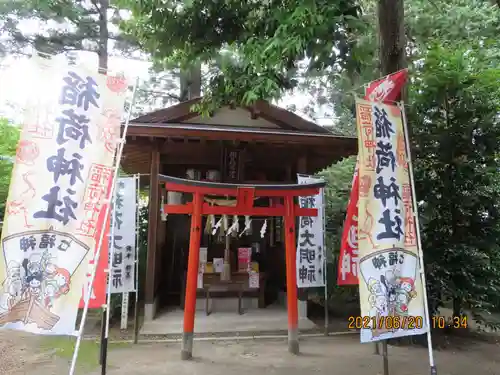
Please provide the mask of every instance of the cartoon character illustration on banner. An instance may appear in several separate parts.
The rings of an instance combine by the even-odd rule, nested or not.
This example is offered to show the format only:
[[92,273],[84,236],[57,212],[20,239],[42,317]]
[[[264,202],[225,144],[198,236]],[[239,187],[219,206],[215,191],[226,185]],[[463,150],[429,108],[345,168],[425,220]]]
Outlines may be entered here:
[[[51,311],[60,297],[69,293],[71,286],[71,276],[80,265],[89,250],[88,246],[71,235],[48,229],[21,233],[4,238],[3,243],[4,256],[7,263],[7,277],[3,282],[0,294],[0,325],[14,324],[20,322],[24,324],[34,323],[42,330],[51,330],[61,318]],[[69,252],[71,257],[65,256]]]
[[53,306],[53,302],[59,297],[68,293],[70,289],[71,280],[71,276],[68,270],[64,268],[60,268],[53,264],[49,264],[45,271],[47,277],[45,281],[46,282],[45,291],[45,298],[44,303],[46,307],[50,308]]
[[[404,317],[408,317],[411,302],[417,295],[415,288],[415,279],[417,276],[418,259],[415,253],[399,248],[394,247],[392,248],[378,251],[362,258],[360,264],[360,271],[363,278],[366,283],[369,293],[368,302],[371,308],[371,312],[370,316],[376,317],[375,322],[379,321],[381,317],[390,317],[391,321],[398,321],[402,323],[406,321]],[[406,327],[391,327],[385,323],[373,327],[372,334],[375,337],[386,332],[393,332],[399,329],[403,329]]]

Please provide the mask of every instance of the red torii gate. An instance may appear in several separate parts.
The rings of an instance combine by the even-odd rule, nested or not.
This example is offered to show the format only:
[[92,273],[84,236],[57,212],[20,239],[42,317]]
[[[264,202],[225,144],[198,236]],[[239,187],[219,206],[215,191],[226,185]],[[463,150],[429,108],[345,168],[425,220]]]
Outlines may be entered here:
[[[286,259],[287,300],[288,322],[288,351],[294,354],[299,354],[298,331],[298,311],[296,273],[296,241],[295,218],[299,216],[306,216],[313,217],[317,216],[317,209],[307,208],[301,208],[294,203],[294,198],[300,196],[311,196],[319,193],[319,189],[325,186],[324,182],[308,184],[258,185],[215,183],[184,179],[168,176],[160,175],[159,180],[165,183],[166,190],[193,194],[193,200],[183,205],[173,205],[165,204],[162,211],[166,214],[191,214],[191,222],[186,291],[185,297],[184,322],[182,341],[181,358],[185,360],[192,358],[194,324],[196,305],[197,277],[198,273],[202,215],[274,216],[284,216]],[[204,196],[215,196],[236,197],[236,205],[231,207],[223,206],[213,206],[204,202]],[[283,198],[284,204],[279,204],[272,207],[254,207],[254,201],[255,197],[264,197]]]

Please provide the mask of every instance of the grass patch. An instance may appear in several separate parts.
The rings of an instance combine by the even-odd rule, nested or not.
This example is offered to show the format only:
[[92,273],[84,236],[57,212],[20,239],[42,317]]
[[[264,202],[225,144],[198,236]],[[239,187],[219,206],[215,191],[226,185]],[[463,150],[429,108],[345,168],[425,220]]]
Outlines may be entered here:
[[[40,346],[43,351],[55,351],[54,354],[63,359],[70,361],[72,359],[77,338],[64,336],[54,336],[52,337],[43,337]],[[87,370],[91,370],[97,368],[99,364],[100,343],[92,340],[81,340],[77,362],[77,367]],[[117,348],[130,346],[128,343],[114,343],[112,344],[108,344],[108,356],[110,351]]]

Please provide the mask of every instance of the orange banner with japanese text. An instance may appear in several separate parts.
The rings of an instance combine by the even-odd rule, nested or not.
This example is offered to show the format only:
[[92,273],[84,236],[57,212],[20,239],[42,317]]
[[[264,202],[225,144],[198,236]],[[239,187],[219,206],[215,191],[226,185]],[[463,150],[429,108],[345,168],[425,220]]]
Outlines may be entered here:
[[361,316],[366,321],[361,332],[361,342],[369,342],[404,336],[421,334],[427,332],[424,310],[423,287],[421,280],[409,175],[401,110],[396,106],[356,99],[356,115],[358,135],[359,159],[358,241],[359,263],[359,285]]
[[57,60],[32,57],[30,71],[26,73],[31,82],[8,197],[1,241],[2,247],[0,262],[0,328],[17,329],[40,334],[74,335],[79,303],[86,285],[89,263],[93,260],[99,235],[104,223],[103,211],[109,199],[114,160],[127,88],[126,79],[98,74],[96,69],[88,69],[83,66],[71,66]]

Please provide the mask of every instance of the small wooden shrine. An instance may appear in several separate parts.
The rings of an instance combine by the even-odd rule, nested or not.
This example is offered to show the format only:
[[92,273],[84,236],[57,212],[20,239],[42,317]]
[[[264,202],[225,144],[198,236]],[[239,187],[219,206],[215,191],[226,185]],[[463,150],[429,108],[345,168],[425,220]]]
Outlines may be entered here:
[[[230,184],[235,190],[230,194],[203,194],[203,204],[214,212],[202,216],[199,236],[199,274],[197,282],[196,309],[205,310],[206,314],[215,313],[208,303],[213,299],[233,298],[238,301],[238,312],[250,307],[263,308],[277,299],[280,293],[286,293],[285,250],[284,222],[280,210],[278,217],[269,215],[273,208],[284,207],[283,195],[261,199],[254,196],[252,215],[246,218],[243,211],[235,212],[238,231],[226,237],[225,233],[235,222],[235,217],[227,214],[227,208],[237,204],[236,191],[243,186],[296,184],[298,174],[313,174],[341,159],[357,152],[356,138],[336,136],[324,128],[301,117],[262,100],[251,107],[222,107],[207,118],[190,110],[201,99],[197,98],[144,115],[131,121],[127,136],[122,165],[125,172],[149,175],[141,179],[149,181],[149,220],[145,291],[145,320],[151,320],[163,306],[184,306],[185,301],[191,229],[191,212],[181,210],[194,200],[193,191],[169,188],[168,178],[188,179],[208,183]],[[223,212],[228,219],[221,221]],[[254,288],[249,286],[251,276]],[[265,234],[261,235],[263,225]]]
[[[301,216],[313,217],[318,215],[317,209],[299,207],[295,201],[298,197],[315,195],[325,186],[324,182],[313,184],[284,184],[278,185],[262,184],[256,185],[197,181],[192,179],[184,179],[161,175],[160,179],[168,191],[187,193],[192,195],[192,200],[184,204],[172,203],[163,206],[163,214],[187,214],[191,216],[185,303],[182,348],[182,359],[190,359],[192,355],[197,288],[207,290],[206,301],[208,305],[209,297],[208,293],[212,286],[218,286],[219,291],[230,292],[236,285],[239,292],[238,313],[241,314],[241,295],[242,291],[260,288],[259,261],[252,266],[247,252],[245,262],[241,262],[238,253],[239,273],[232,273],[230,243],[226,240],[224,258],[221,258],[220,278],[204,278],[206,262],[200,263],[200,254],[201,228],[203,216],[214,217],[221,214],[221,222],[230,215],[234,218],[232,226],[220,232],[228,239],[233,229],[235,234],[239,234],[239,222],[238,215],[245,215],[246,225],[240,236],[251,230],[251,217],[284,218],[286,263],[286,283],[289,351],[295,354],[299,353],[298,332],[298,312],[296,274],[296,241],[295,220]],[[220,205],[213,205],[213,198],[206,197],[222,197],[231,198],[231,204],[226,204],[227,200],[222,200]],[[271,203],[268,207],[254,205],[260,199],[264,199]],[[218,224],[208,226],[212,231],[212,235],[216,234]],[[232,280],[237,276],[246,276],[246,280]],[[278,200],[278,204],[271,204],[272,199]],[[247,267],[242,269],[241,263]]]

